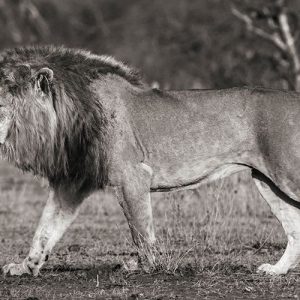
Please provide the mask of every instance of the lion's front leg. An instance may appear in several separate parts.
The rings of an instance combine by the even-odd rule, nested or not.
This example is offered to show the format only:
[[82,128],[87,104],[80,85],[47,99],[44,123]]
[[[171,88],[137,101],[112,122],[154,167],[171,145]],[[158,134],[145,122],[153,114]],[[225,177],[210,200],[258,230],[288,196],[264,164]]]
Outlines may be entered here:
[[153,246],[155,242],[155,238],[153,222],[150,192],[151,178],[152,172],[151,168],[142,163],[134,167],[127,169],[124,177],[122,186],[114,188],[119,202],[122,208],[130,228],[133,240],[138,249],[139,255],[139,262],[145,268],[152,267],[155,260]]
[[31,274],[37,276],[42,265],[48,260],[50,252],[72,222],[76,217],[79,205],[82,202],[83,198],[65,189],[60,188],[55,191],[51,191],[38,226],[34,236],[32,245],[28,255],[21,264],[11,263],[3,267],[4,274],[13,275]]

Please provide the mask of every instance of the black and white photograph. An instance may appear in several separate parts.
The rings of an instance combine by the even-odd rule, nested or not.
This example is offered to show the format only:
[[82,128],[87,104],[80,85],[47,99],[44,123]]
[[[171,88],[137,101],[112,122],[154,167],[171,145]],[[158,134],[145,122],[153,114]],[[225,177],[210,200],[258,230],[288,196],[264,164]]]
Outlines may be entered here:
[[124,299],[128,300],[201,299],[300,299],[300,3],[294,0],[0,0],[0,299],[44,300],[57,299]]

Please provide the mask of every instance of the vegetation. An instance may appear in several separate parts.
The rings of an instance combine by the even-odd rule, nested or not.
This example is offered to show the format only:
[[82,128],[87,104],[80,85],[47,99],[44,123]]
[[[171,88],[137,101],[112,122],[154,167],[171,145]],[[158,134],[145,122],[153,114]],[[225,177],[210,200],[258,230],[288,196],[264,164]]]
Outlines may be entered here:
[[[255,273],[257,266],[264,262],[275,262],[284,251],[285,238],[282,230],[265,203],[259,196],[254,186],[246,174],[219,181],[196,190],[176,193],[153,193],[153,204],[156,230],[159,242],[154,250],[157,256],[156,268],[149,273],[142,271],[130,272],[122,268],[123,262],[127,262],[136,257],[136,250],[132,245],[127,223],[117,202],[111,195],[98,193],[90,197],[84,204],[78,218],[55,249],[39,278],[25,276],[20,278],[8,277],[0,277],[0,299],[83,299],[87,298],[108,299],[193,299],[197,297],[211,299],[221,298],[234,299],[249,297],[269,298],[296,297],[299,283],[298,272],[294,271],[285,277],[273,278]],[[1,184],[0,207],[0,266],[12,261],[20,261],[26,256],[36,226],[47,196],[47,191],[40,182],[9,167],[5,164],[0,164],[3,173],[0,177]]]

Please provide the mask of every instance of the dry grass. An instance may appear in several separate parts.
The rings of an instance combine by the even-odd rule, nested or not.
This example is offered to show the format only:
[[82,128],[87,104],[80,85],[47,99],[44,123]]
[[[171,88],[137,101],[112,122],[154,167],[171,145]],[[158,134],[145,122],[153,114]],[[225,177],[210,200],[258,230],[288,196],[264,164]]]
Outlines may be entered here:
[[[236,298],[242,297],[263,298],[285,296],[293,297],[298,294],[297,287],[299,283],[297,270],[285,277],[274,279],[255,274],[256,267],[265,262],[275,262],[283,252],[285,245],[285,237],[281,228],[245,173],[203,187],[197,190],[176,193],[152,194],[155,223],[158,241],[156,246],[150,249],[157,257],[154,270],[149,274],[138,272],[124,272],[120,267],[122,261],[136,256],[136,250],[132,245],[127,223],[115,199],[111,196],[98,193],[90,197],[84,204],[78,218],[55,249],[50,260],[39,278],[0,278],[0,299],[30,297],[45,299],[79,299],[91,297],[101,299],[121,298],[134,299],[169,299],[176,296],[193,299],[197,297],[214,299],[223,297]],[[4,166],[0,175],[1,190],[0,201],[0,265],[13,261],[19,261],[26,256],[37,223],[47,196],[47,191],[29,176],[24,176]]]
[[[245,259],[245,253],[251,255],[273,245],[277,249],[283,249],[285,245],[285,238],[282,230],[273,217],[268,207],[259,196],[248,174],[243,174],[221,180],[193,191],[185,191],[180,193],[158,194],[153,196],[154,212],[156,219],[156,227],[158,234],[158,241],[152,248],[145,247],[141,250],[144,255],[150,257],[155,256],[154,271],[161,271],[173,274],[185,270],[186,266],[192,267],[193,271],[198,272],[205,270],[208,266],[207,255],[220,255],[239,265],[238,258]],[[214,262],[213,269],[217,270],[220,265],[224,265],[224,260]]]

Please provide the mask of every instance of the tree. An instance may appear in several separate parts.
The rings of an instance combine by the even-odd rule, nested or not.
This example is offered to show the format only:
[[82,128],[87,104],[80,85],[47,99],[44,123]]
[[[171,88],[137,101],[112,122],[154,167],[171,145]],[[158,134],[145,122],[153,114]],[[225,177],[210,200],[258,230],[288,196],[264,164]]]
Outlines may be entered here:
[[298,17],[289,10],[286,0],[275,0],[271,4],[258,8],[252,8],[248,6],[242,10],[236,7],[236,5],[232,6],[232,13],[245,24],[248,31],[272,44],[279,52],[274,52],[273,56],[277,62],[279,64],[284,68],[288,68],[287,77],[288,88],[300,92],[300,61],[297,49],[297,35]]
[[5,27],[5,31],[8,35],[4,37],[6,43],[10,41],[15,44],[26,44],[39,42],[47,39],[49,32],[48,26],[34,2],[31,0],[0,0],[0,17],[1,21]]

